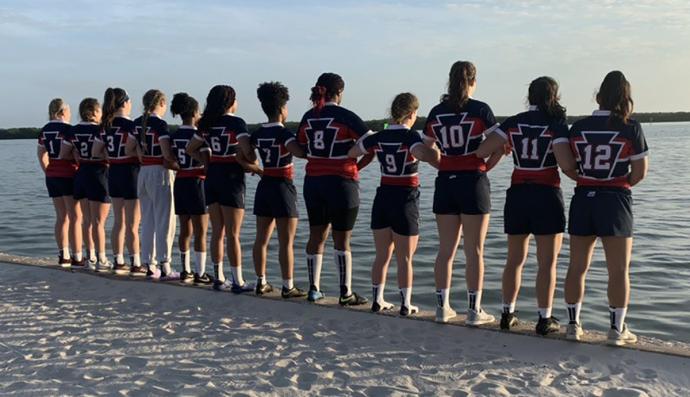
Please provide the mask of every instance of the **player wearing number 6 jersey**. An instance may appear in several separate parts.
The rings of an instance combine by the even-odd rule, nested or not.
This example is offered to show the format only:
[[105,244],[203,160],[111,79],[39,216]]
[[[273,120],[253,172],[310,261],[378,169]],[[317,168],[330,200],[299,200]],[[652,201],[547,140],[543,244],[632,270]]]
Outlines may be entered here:
[[376,250],[376,256],[372,268],[372,279],[374,300],[371,311],[391,310],[394,306],[383,299],[387,270],[394,249],[398,265],[398,286],[400,290],[401,300],[400,314],[406,316],[418,312],[418,308],[411,304],[412,282],[413,278],[412,261],[418,243],[419,227],[418,222],[419,214],[418,165],[420,160],[426,161],[437,167],[440,155],[434,144],[434,140],[429,139],[427,145],[419,134],[411,129],[417,118],[418,100],[413,94],[403,93],[396,96],[391,107],[392,124],[384,130],[366,137],[350,149],[349,156],[355,158],[368,153],[374,153],[381,165],[381,184],[377,191],[372,210],[371,227],[373,231]]
[[477,156],[483,158],[507,145],[512,149],[514,164],[511,185],[507,192],[504,210],[504,229],[508,237],[508,248],[507,261],[503,275],[503,311],[500,325],[502,329],[509,329],[519,323],[515,314],[516,302],[521,282],[522,269],[526,259],[531,233],[536,238],[538,269],[536,283],[538,314],[537,333],[544,335],[560,330],[558,322],[552,315],[552,305],[556,279],[556,265],[562,242],[562,236],[565,226],[564,208],[557,165],[552,146],[554,135],[566,133],[565,110],[559,103],[558,83],[550,77],[540,77],[530,83],[528,97],[530,105],[529,110],[507,119],[482,143],[477,151]]
[[339,269],[340,279],[340,305],[357,305],[366,303],[367,299],[353,292],[351,287],[352,259],[350,248],[351,233],[358,213],[359,200],[358,170],[373,160],[373,155],[368,155],[358,162],[348,156],[349,149],[371,132],[357,115],[339,105],[342,99],[345,83],[339,75],[332,73],[323,73],[319,77],[310,97],[314,106],[303,116],[298,133],[298,142],[307,147],[307,159],[306,174],[303,188],[310,226],[310,234],[306,249],[310,284],[308,299],[313,302],[323,298],[323,294],[320,290],[320,276],[325,242],[332,225],[335,250],[335,262]]
[[466,275],[469,305],[467,319],[467,325],[478,325],[492,322],[494,317],[481,310],[481,297],[483,281],[483,246],[488,227],[490,204],[490,187],[486,173],[503,155],[502,149],[493,154],[487,162],[474,155],[484,136],[499,127],[488,104],[470,98],[476,87],[476,68],[471,62],[459,61],[452,65],[449,75],[448,91],[440,103],[432,109],[426,121],[425,134],[436,140],[442,155],[435,184],[433,210],[436,215],[440,244],[435,266],[435,278],[437,294],[437,306],[436,321],[446,322],[457,314],[449,305],[449,292],[451,280],[452,266],[463,227],[465,238],[463,246],[466,258]]
[[605,253],[609,276],[608,289],[609,310],[611,327],[608,334],[608,342],[615,345],[634,343],[638,340],[625,323],[630,290],[629,275],[632,247],[633,221],[631,188],[645,177],[648,166],[647,154],[648,149],[641,125],[630,117],[633,107],[630,85],[622,72],[612,71],[604,79],[596,98],[600,108],[591,116],[574,123],[569,132],[557,137],[554,143],[556,149],[563,152],[561,167],[576,178],[577,183],[570,207],[568,229],[570,236],[570,262],[565,282],[565,297],[568,308],[569,322],[567,333],[568,339],[579,339],[582,333],[579,316],[585,288],[585,277],[591,261],[592,254],[597,237],[601,238]]

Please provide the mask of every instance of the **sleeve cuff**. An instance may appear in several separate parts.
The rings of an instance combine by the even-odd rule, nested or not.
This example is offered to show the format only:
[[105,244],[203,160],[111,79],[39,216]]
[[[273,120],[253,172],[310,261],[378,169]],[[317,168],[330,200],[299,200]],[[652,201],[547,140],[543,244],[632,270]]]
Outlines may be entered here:
[[292,137],[291,137],[286,140],[285,140],[284,144],[286,145],[294,141],[296,141],[296,138]]
[[208,147],[202,147],[202,148],[198,150],[201,152],[207,152],[211,153],[211,149]]
[[201,136],[196,133],[193,136],[193,138],[199,141],[204,141],[205,139]]
[[553,144],[569,144],[569,139],[567,138],[561,137],[553,140]]
[[410,150],[411,151],[417,146],[419,145],[426,146],[421,142],[415,142],[415,143],[411,145]]
[[498,134],[503,140],[508,141],[508,135],[499,127],[498,127],[494,129],[493,133]]
[[159,141],[164,139],[168,139],[171,137],[168,135],[162,135],[158,137],[158,139]]
[[363,152],[366,153],[368,152],[366,148],[364,147],[363,140],[359,140],[357,143],[358,148]]
[[633,155],[629,156],[630,160],[639,160],[644,158],[648,156],[648,151],[647,151]]
[[359,138],[358,137],[357,144],[358,144],[363,141],[363,140],[369,136],[373,135],[374,133],[374,132],[370,130],[365,133]]
[[500,124],[498,123],[495,124],[486,130],[484,131],[484,135],[487,135],[495,131],[495,130],[499,128]]
[[73,146],[72,142],[65,140],[63,140],[62,143],[63,144],[68,146],[71,147]]
[[238,139],[243,137],[247,137],[247,139],[250,135],[249,133],[243,132],[244,133],[237,134],[236,137]]

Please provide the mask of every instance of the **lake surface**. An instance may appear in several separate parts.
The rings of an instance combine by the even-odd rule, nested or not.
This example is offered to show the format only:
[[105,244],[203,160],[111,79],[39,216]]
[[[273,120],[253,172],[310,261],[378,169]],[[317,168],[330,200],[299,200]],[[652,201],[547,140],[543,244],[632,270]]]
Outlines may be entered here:
[[[650,171],[647,179],[634,189],[635,237],[631,270],[631,302],[628,319],[631,329],[643,335],[690,342],[690,317],[685,309],[690,308],[690,141],[690,123],[669,123],[665,124],[645,124],[644,128],[650,149]],[[53,236],[54,213],[35,154],[36,140],[5,140],[0,142],[0,168],[6,170],[0,174],[0,251],[19,255],[38,256],[55,256],[57,251]],[[499,317],[501,307],[500,281],[506,254],[506,238],[503,232],[502,208],[512,169],[512,159],[506,158],[489,175],[492,187],[492,215],[485,251],[486,268],[483,307]],[[420,168],[421,188],[421,216],[420,243],[415,259],[415,279],[413,302],[431,309],[435,303],[433,279],[433,264],[437,247],[437,230],[431,209],[435,170],[423,164]],[[371,206],[379,179],[378,164],[373,164],[361,172],[361,200],[360,215],[353,234],[354,288],[370,298],[370,267],[374,254],[373,238],[369,226]],[[585,329],[607,330],[608,326],[607,275],[601,244],[597,244],[588,280],[582,316]],[[295,275],[297,286],[308,287],[304,249],[308,233],[308,225],[301,192],[305,163],[297,159],[295,183],[300,193],[300,223],[296,240],[296,264]],[[536,314],[534,285],[536,262],[533,243],[523,275],[523,285],[518,302],[518,309],[522,318],[534,321]],[[242,241],[245,278],[254,279],[251,251],[255,227],[251,209],[257,177],[247,177],[247,214],[242,231]],[[451,305],[461,312],[467,305],[464,278],[464,255],[460,252],[456,258],[451,298]],[[563,283],[568,263],[568,239],[566,235],[558,266],[558,280],[554,309],[555,316],[567,321],[563,293]],[[325,255],[322,287],[326,293],[337,294],[337,269],[332,260],[332,250],[329,246]],[[395,263],[391,263],[387,285],[387,300],[399,303],[395,278]],[[275,285],[280,285],[280,273],[276,262],[277,252],[269,255],[268,278]],[[567,207],[573,191],[573,182],[563,179],[563,189]],[[270,249],[277,250],[275,237]]]

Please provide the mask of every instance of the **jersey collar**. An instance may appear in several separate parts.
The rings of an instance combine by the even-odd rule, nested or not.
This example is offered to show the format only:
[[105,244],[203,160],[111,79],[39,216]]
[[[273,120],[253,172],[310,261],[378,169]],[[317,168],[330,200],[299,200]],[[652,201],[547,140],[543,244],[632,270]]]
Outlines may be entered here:
[[186,125],[181,125],[177,128],[182,129],[189,129],[196,130],[198,129],[194,126]]
[[528,107],[528,111],[537,111],[539,110],[537,105],[531,105]]
[[230,112],[228,112],[223,115],[230,116],[235,116],[235,114]]
[[325,106],[340,106],[335,102],[327,102],[326,101]]
[[269,122],[271,123],[266,123],[262,124],[262,127],[267,128],[281,126],[279,127],[284,127],[283,123],[279,122]]
[[611,112],[607,110],[596,110],[591,114],[594,116],[610,116]]
[[77,124],[82,125],[97,125],[97,123],[89,121],[81,121]]
[[404,129],[408,129],[407,126],[400,124],[389,124],[386,129],[389,130],[395,130]]

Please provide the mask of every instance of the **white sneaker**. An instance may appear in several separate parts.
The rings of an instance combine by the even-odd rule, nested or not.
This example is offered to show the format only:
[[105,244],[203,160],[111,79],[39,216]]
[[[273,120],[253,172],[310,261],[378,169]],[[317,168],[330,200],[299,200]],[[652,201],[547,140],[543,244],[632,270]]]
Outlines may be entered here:
[[107,261],[105,262],[98,261],[95,267],[95,271],[98,272],[110,272],[112,268],[112,264],[111,263]]
[[407,316],[418,313],[420,309],[416,306],[412,305],[408,306],[402,305],[400,309],[400,315],[403,316]]
[[455,318],[457,314],[450,306],[446,306],[440,307],[437,306],[436,311],[436,322],[441,323],[447,323],[450,319]]
[[95,259],[88,259],[87,264],[89,270],[93,271],[97,271],[97,260]]
[[621,332],[614,328],[609,329],[607,343],[610,345],[618,346],[622,346],[628,344],[635,344],[637,341],[637,336],[631,332],[629,330],[626,324],[623,324],[623,328]]
[[491,323],[495,321],[495,317],[492,315],[486,312],[480,307],[479,311],[468,309],[466,321],[466,325],[472,326],[476,326]]
[[393,304],[386,301],[373,301],[371,311],[376,313],[377,312],[385,311],[390,310],[394,308]]
[[579,341],[584,333],[584,332],[580,324],[576,323],[570,323],[567,325],[566,334],[566,339],[570,340]]

